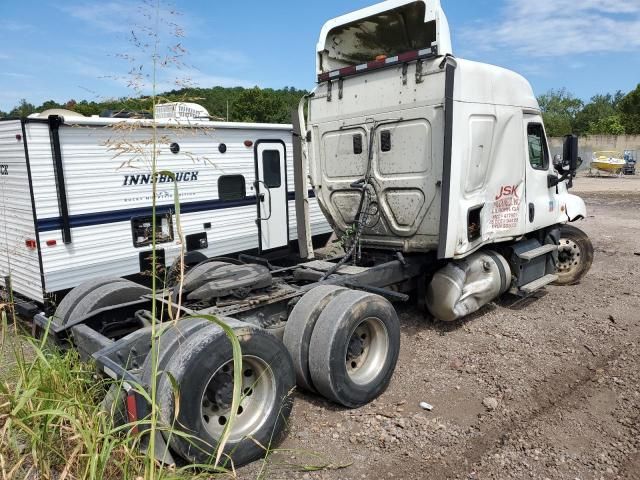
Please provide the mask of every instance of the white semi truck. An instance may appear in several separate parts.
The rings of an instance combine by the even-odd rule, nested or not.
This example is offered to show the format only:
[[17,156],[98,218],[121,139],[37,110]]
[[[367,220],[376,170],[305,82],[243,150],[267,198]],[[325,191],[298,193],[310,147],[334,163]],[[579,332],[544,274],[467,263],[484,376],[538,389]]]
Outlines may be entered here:
[[[361,406],[380,395],[388,385],[398,358],[401,333],[393,304],[414,298],[424,311],[445,322],[461,318],[506,293],[525,297],[550,284],[577,284],[590,268],[594,248],[585,234],[570,224],[587,216],[583,200],[568,193],[577,165],[577,137],[568,136],[564,147],[566,170],[551,161],[540,110],[528,81],[507,70],[454,57],[447,21],[438,0],[392,0],[328,21],[322,29],[317,48],[317,87],[301,104],[294,122],[294,166],[297,230],[302,256],[311,257],[308,180],[325,216],[344,243],[345,253],[337,258],[280,265],[259,257],[208,259],[190,268],[181,281],[155,294],[128,280],[100,277],[78,285],[61,301],[53,315],[36,314],[35,324],[94,360],[101,371],[124,382],[125,394],[111,392],[106,403],[121,418],[142,419],[151,411],[139,389],[156,385],[162,422],[188,431],[189,436],[158,435],[159,450],[198,463],[209,460],[229,419],[235,417],[226,451],[237,466],[256,459],[281,436],[291,409],[290,393],[295,385],[349,408]],[[230,345],[223,331],[205,317],[212,314],[231,324],[242,346],[242,400],[236,412],[231,412],[234,367]],[[159,376],[152,378],[149,316],[153,303],[168,327],[160,338],[157,354]],[[257,184],[256,195],[270,198],[272,188],[267,181]],[[175,385],[180,390],[180,409],[175,410]]]

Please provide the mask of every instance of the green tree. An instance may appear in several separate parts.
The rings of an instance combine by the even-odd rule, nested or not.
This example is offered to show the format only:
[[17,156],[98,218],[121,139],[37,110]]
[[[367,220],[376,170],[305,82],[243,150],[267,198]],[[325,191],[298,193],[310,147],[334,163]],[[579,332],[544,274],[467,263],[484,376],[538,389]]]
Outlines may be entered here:
[[623,135],[627,132],[622,122],[622,117],[618,114],[614,114],[609,116],[600,118],[596,121],[591,122],[586,133],[592,135]]
[[[612,126],[616,119],[614,118],[618,113],[618,105],[624,96],[623,92],[619,91],[614,94],[598,95],[593,96],[588,104],[577,113],[574,125],[574,132],[580,134],[612,134],[611,128],[607,128],[607,125]],[[599,126],[605,130],[598,130]]]
[[583,102],[565,89],[551,90],[539,97],[538,100],[543,116],[548,136],[563,136],[574,132],[574,125],[577,115],[583,107]]
[[627,134],[640,134],[640,83],[638,86],[621,100],[618,107],[620,112],[621,122],[624,127]]
[[50,109],[54,109],[65,108],[64,105],[58,103],[53,100],[47,100],[49,101],[45,101],[42,105],[37,108],[37,110],[41,112],[42,111]]
[[31,114],[37,111],[36,107],[32,104],[26,101],[26,99],[21,99],[18,105],[14,109],[9,112],[9,117],[17,117],[21,118],[26,117]]
[[232,106],[232,114],[233,120],[244,122],[273,123],[279,123],[284,119],[282,114],[285,108],[282,99],[272,93],[275,91],[268,89],[260,89],[258,86],[253,88],[245,90],[240,94]]

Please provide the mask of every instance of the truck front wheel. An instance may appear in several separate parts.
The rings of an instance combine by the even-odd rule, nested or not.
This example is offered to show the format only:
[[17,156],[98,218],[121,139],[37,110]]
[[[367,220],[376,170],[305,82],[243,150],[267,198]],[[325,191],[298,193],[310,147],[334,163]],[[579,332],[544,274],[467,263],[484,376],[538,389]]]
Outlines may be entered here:
[[571,225],[563,225],[560,230],[560,237],[558,253],[558,269],[557,273],[558,279],[555,283],[557,285],[574,285],[579,283],[589,271],[592,264],[594,253],[593,246],[588,236],[581,230]]

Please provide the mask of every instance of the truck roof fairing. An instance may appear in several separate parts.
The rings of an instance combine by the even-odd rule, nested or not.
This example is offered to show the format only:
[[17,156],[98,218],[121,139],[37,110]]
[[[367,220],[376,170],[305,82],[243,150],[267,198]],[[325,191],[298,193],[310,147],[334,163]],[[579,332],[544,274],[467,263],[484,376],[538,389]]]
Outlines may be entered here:
[[[452,54],[451,38],[448,22],[439,0],[388,0],[372,6],[346,14],[328,21],[322,27],[317,46],[316,69],[318,75],[341,68],[373,60],[379,55],[392,56],[411,50],[430,48],[436,44],[438,55]],[[378,31],[378,26],[384,26],[384,30]]]

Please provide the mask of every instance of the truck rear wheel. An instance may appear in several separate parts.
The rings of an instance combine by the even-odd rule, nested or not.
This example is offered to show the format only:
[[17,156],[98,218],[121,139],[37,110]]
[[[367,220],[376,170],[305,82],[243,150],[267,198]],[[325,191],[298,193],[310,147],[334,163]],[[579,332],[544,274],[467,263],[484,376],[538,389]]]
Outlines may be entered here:
[[[179,349],[180,345],[187,342],[191,335],[212,323],[205,318],[186,318],[173,325],[167,327],[165,331],[158,337],[157,355],[156,360],[157,367],[156,372],[163,371],[175,352]],[[143,385],[150,386],[152,381],[153,372],[152,361],[153,356],[150,350],[142,366],[142,381]],[[162,326],[157,327],[162,329]]]
[[558,279],[554,284],[559,285],[574,285],[579,283],[589,271],[592,264],[594,253],[593,246],[588,236],[581,230],[571,225],[563,225],[560,229],[560,236],[558,254],[558,269],[557,273]]
[[[186,432],[188,436],[165,434],[173,450],[188,462],[201,463],[210,462],[217,449],[218,442],[231,413],[233,385],[233,374],[232,345],[224,333],[216,324],[199,330],[177,349],[166,370],[177,384],[180,406],[175,416],[175,394],[168,375],[161,378],[158,390],[158,400],[162,417],[167,423]],[[292,407],[289,395],[296,383],[290,358],[283,344],[273,336],[256,327],[245,327],[234,330],[240,342],[243,356],[243,396],[224,452],[236,467],[246,464],[267,454],[265,448],[271,447],[281,436]]]
[[389,301],[380,296],[360,291],[348,291],[333,298],[319,316],[311,338],[309,349],[309,365],[313,386],[326,398],[350,408],[355,408],[363,405],[378,397],[387,387],[398,359],[400,343],[400,330],[397,315]]
[[347,288],[331,285],[322,285],[312,289],[303,296],[294,307],[286,323],[283,341],[292,358],[298,386],[308,391],[315,392],[309,369],[309,346],[314,328],[318,318],[328,303],[342,292],[346,292]]
[[125,425],[129,422],[126,406],[126,400],[127,394],[122,384],[120,383],[113,383],[109,388],[104,398],[101,403],[101,410],[111,417],[111,427],[116,428]]

